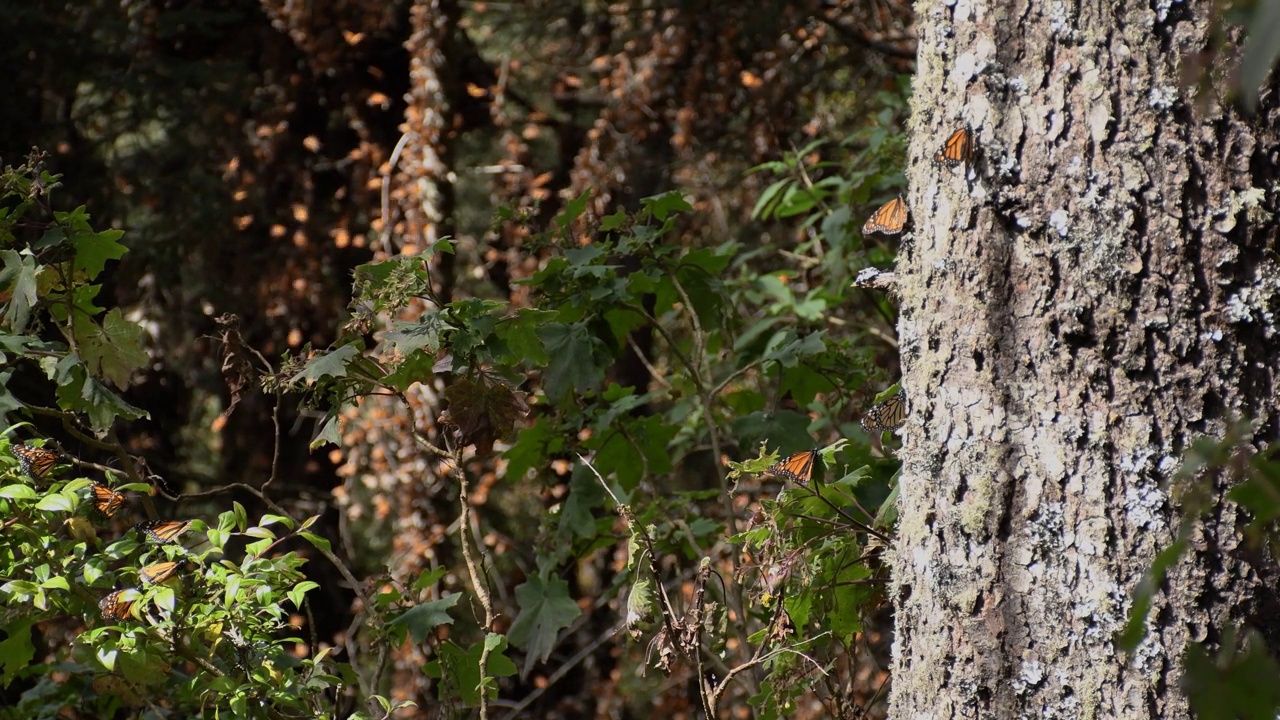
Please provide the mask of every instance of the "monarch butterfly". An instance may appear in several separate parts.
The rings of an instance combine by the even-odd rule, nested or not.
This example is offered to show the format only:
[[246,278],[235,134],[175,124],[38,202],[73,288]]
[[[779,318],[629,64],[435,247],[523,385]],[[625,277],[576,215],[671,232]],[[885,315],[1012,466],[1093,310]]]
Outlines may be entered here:
[[[137,599],[137,588],[126,588],[113,591],[102,599],[98,604],[103,618],[107,620],[119,620],[128,617]],[[122,599],[122,595],[126,593],[135,593],[129,600]]]
[[142,533],[149,539],[157,543],[167,543],[175,539],[189,528],[192,521],[162,520],[161,521],[141,522],[136,525],[135,529]]
[[95,508],[103,515],[107,517],[113,516],[123,504],[125,498],[124,494],[113,490],[103,485],[94,482],[91,486],[91,492]]
[[899,196],[883,205],[872,214],[863,225],[862,234],[867,235],[878,232],[890,235],[900,234],[904,230],[908,217],[908,207],[900,194]]
[[954,167],[962,163],[972,164],[974,155],[974,146],[972,133],[966,126],[952,133],[940,150],[933,157],[934,164],[939,166]]
[[803,486],[807,485],[811,478],[815,460],[819,454],[816,448],[811,450],[798,452],[776,463],[768,468],[767,472],[773,475],[780,476]]
[[60,460],[62,456],[58,453],[46,448],[18,444],[11,447],[12,452],[18,459],[23,472],[34,479],[38,480],[43,479]]
[[898,428],[904,423],[907,413],[907,409],[905,391],[900,390],[899,392],[870,408],[865,413],[860,423],[867,432],[881,432]]
[[163,561],[143,567],[139,572],[139,576],[144,582],[152,584],[159,584],[170,578],[179,568],[181,564],[181,561]]

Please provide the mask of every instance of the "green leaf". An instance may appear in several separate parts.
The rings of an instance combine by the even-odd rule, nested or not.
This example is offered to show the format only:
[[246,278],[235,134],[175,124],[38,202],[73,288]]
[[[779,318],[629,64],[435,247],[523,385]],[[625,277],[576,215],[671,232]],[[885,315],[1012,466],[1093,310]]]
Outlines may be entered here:
[[21,616],[13,616],[6,620],[5,637],[0,640],[0,687],[7,687],[19,672],[28,670],[34,657],[35,649],[31,641],[31,628],[35,621],[35,618],[25,618]]
[[680,191],[671,191],[658,195],[641,199],[641,205],[660,221],[665,221],[669,215],[692,211],[693,208]]
[[568,236],[572,223],[585,212],[590,190],[582,192],[584,193],[566,203],[561,211],[553,218],[553,222],[563,236]]
[[514,662],[505,655],[508,644],[508,637],[495,633],[487,633],[485,641],[485,646],[489,651],[487,662],[486,674],[495,677],[508,677],[516,674],[518,670]]
[[418,578],[411,587],[414,592],[420,592],[434,585],[448,573],[448,569],[443,567],[425,570],[421,572]]
[[347,365],[359,355],[360,349],[354,344],[348,344],[331,351],[320,354],[308,361],[300,371],[289,380],[294,383],[301,379],[314,382],[326,377],[345,378]]
[[82,272],[90,279],[96,278],[103,270],[107,261],[119,259],[127,252],[127,248],[117,242],[125,232],[117,229],[110,229],[95,233],[89,230],[87,222],[73,233],[70,239],[71,244],[75,246],[76,252],[74,263],[74,271]]
[[34,489],[26,485],[16,484],[18,485],[11,485],[0,488],[0,497],[12,499],[25,500],[30,500],[35,499],[38,495]]
[[[415,383],[420,382],[428,382],[435,374],[434,366],[436,362],[435,358],[426,350],[416,350],[406,356],[395,366],[394,370],[382,378],[382,382],[402,393]],[[335,436],[334,445],[339,444],[340,437]]]
[[113,308],[105,317],[101,326],[84,316],[77,315],[77,321],[73,323],[80,352],[91,374],[108,379],[120,388],[127,388],[133,372],[147,363],[149,358],[142,345],[143,327],[125,319],[119,308]]
[[1236,628],[1230,627],[1226,631],[1216,658],[1210,657],[1201,644],[1189,644],[1186,655],[1186,691],[1195,717],[1199,720],[1274,720],[1280,705],[1280,685],[1276,680],[1280,675],[1280,666],[1270,657],[1265,641],[1255,632],[1249,630],[1242,642],[1238,641]]
[[496,330],[497,337],[504,341],[509,355],[513,362],[523,360],[537,366],[545,366],[549,360],[549,355],[538,333],[539,328],[558,316],[557,312],[544,311],[528,308],[522,308],[507,322],[499,324]]
[[30,316],[31,310],[38,302],[38,285],[35,258],[27,251],[22,254],[10,249],[0,251],[0,260],[3,260],[3,267],[0,271],[0,290],[8,289],[11,296],[4,310],[4,324],[15,333],[21,333],[26,329]]
[[289,590],[286,595],[295,607],[301,608],[306,593],[311,590],[320,587],[319,584],[313,581],[302,581]]
[[567,626],[581,614],[581,610],[568,594],[568,585],[563,579],[556,577],[531,576],[528,581],[516,588],[516,597],[521,610],[511,627],[508,636],[513,645],[523,648],[528,652],[523,671],[526,675],[536,662],[545,662],[554,648],[559,631]]
[[574,536],[584,538],[595,537],[597,530],[594,509],[601,507],[605,494],[594,474],[586,466],[579,464],[574,469],[571,477],[569,492],[560,515],[559,533],[563,536]]
[[329,540],[323,537],[307,532],[301,532],[299,535],[310,542],[314,546],[325,551],[331,551],[331,544]]
[[314,450],[326,444],[340,445],[341,439],[340,427],[341,423],[336,411],[330,410],[319,424],[315,433],[309,445],[309,449]]
[[442,346],[442,334],[447,330],[451,329],[441,312],[434,312],[424,316],[416,322],[397,321],[393,324],[394,330],[386,333],[384,342],[392,345],[396,351],[404,357],[418,350],[425,349],[433,353]]
[[1246,109],[1252,111],[1257,102],[1260,87],[1266,79],[1280,55],[1280,2],[1268,1],[1257,3],[1252,17],[1247,25],[1249,34],[1245,42],[1240,64],[1239,86]]
[[60,493],[51,493],[44,496],[34,507],[38,510],[56,512],[70,512],[75,506],[75,502],[72,498]]
[[516,441],[504,452],[503,457],[506,461],[505,477],[509,479],[523,479],[530,469],[545,464],[551,454],[559,452],[563,445],[563,437],[556,429],[550,419],[544,416],[539,418],[534,424],[519,431]]
[[462,594],[454,594],[437,600],[422,603],[406,611],[388,622],[389,627],[407,630],[409,636],[414,644],[422,643],[430,636],[435,628],[441,625],[450,625],[455,621],[447,612],[461,600]]
[[41,585],[41,587],[47,589],[58,589],[66,591],[70,591],[70,587],[66,578],[62,576],[54,576],[45,581]]
[[577,323],[570,325],[559,323],[550,323],[537,330],[550,356],[550,363],[544,373],[543,380],[547,396],[554,402],[559,402],[571,390],[584,391],[597,389],[604,377],[603,368],[596,362],[596,356],[603,353],[603,344],[589,333],[585,323]]
[[293,519],[286,516],[274,514],[264,514],[260,520],[259,525],[264,527],[273,524],[281,524],[290,530],[294,530],[295,523]]

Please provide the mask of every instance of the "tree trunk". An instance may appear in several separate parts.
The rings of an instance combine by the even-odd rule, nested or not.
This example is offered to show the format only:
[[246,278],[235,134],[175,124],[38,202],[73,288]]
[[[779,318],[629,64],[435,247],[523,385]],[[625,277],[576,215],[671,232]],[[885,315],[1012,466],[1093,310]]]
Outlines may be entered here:
[[[1276,437],[1274,323],[1280,274],[1267,249],[1275,235],[1276,132],[1274,94],[1264,91],[1260,115],[1251,119],[1224,103],[1227,73],[1190,65],[1192,53],[1212,54],[1215,69],[1234,64],[1211,33],[1213,6],[1200,0],[1176,4],[1124,0],[1120,3],[971,5],[934,2],[919,6],[921,34],[909,195],[916,235],[899,262],[902,281],[901,349],[912,416],[904,430],[900,517],[893,586],[897,609],[892,718],[1187,718],[1183,657],[1189,643],[1215,644],[1225,627],[1278,622],[1254,613],[1276,571],[1241,558],[1243,515],[1222,497],[1227,480],[1209,481],[1215,499],[1189,550],[1156,593],[1147,638],[1130,657],[1115,647],[1137,584],[1175,534],[1180,510],[1169,485],[1189,444],[1199,436],[1221,437],[1237,417],[1256,419],[1250,442],[1256,448]],[[949,133],[968,124],[978,150],[973,167],[940,168],[929,162]]]

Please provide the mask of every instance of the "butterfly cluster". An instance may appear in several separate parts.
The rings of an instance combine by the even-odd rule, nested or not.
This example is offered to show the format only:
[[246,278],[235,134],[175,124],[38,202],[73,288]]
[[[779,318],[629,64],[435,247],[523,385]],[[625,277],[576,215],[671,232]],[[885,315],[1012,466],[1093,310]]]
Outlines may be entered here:
[[[36,481],[46,480],[57,465],[67,459],[63,454],[50,448],[23,444],[13,444],[10,449],[18,460],[21,471]],[[142,591],[136,587],[114,589],[98,603],[102,617],[109,621],[125,619],[130,616],[136,603],[142,596]],[[160,520],[139,522],[134,527],[147,541],[158,544],[166,544],[174,541],[191,527],[192,520]],[[114,517],[126,503],[125,494],[103,483],[93,482],[89,488],[89,499],[95,512],[104,519]],[[183,567],[184,560],[167,560],[146,565],[138,573],[143,584],[157,584],[165,582]]]

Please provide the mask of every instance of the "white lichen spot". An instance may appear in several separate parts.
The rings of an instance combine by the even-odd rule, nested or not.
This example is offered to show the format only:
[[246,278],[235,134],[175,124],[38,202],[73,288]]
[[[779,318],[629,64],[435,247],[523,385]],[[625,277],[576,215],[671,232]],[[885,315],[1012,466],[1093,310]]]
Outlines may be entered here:
[[1210,329],[1201,334],[1200,339],[1215,343],[1221,342],[1224,336],[1222,329],[1218,327],[1211,327]]
[[1119,466],[1121,470],[1127,473],[1137,473],[1144,469],[1150,459],[1155,453],[1153,449],[1149,447],[1145,447],[1137,450],[1130,455],[1122,456],[1119,461]]
[[1280,273],[1272,263],[1266,263],[1255,270],[1253,284],[1239,289],[1228,298],[1225,314],[1229,321],[1236,323],[1252,322],[1261,325],[1265,337],[1270,338],[1276,333],[1276,317],[1273,308],[1280,293]]
[[1131,486],[1125,490],[1124,506],[1127,518],[1138,527],[1148,528],[1156,532],[1162,531],[1166,524],[1162,510],[1167,500],[1166,493],[1157,485],[1153,483],[1140,486]]
[[1048,556],[1051,552],[1061,548],[1064,528],[1062,502],[1042,502],[1037,516],[1030,521],[1027,526],[1027,532],[1031,540],[1032,547],[1040,551],[1041,556]]
[[1065,4],[1059,0],[1051,3],[1049,8],[1048,19],[1051,32],[1055,35],[1068,39],[1072,37],[1074,33],[1071,16]]
[[1011,683],[1016,694],[1020,695],[1024,695],[1028,689],[1038,686],[1044,680],[1044,671],[1042,666],[1036,659],[1032,659],[1022,664],[1018,676],[1013,679]]
[[1148,96],[1148,103],[1154,110],[1163,111],[1168,109],[1174,105],[1178,98],[1178,92],[1176,88],[1167,85],[1150,89]]
[[1049,226],[1054,230],[1062,237],[1067,237],[1069,230],[1069,216],[1065,209],[1060,208],[1053,213],[1049,219]]
[[1155,4],[1156,18],[1159,22],[1165,22],[1168,16],[1170,10],[1179,0],[1157,0]]
[[971,79],[975,77],[986,68],[987,62],[979,59],[972,53],[965,52],[958,56],[952,66],[950,77],[952,84],[962,91],[967,87]]
[[1147,634],[1132,654],[1132,666],[1140,672],[1159,667],[1165,662],[1163,646],[1149,618],[1147,625]]

